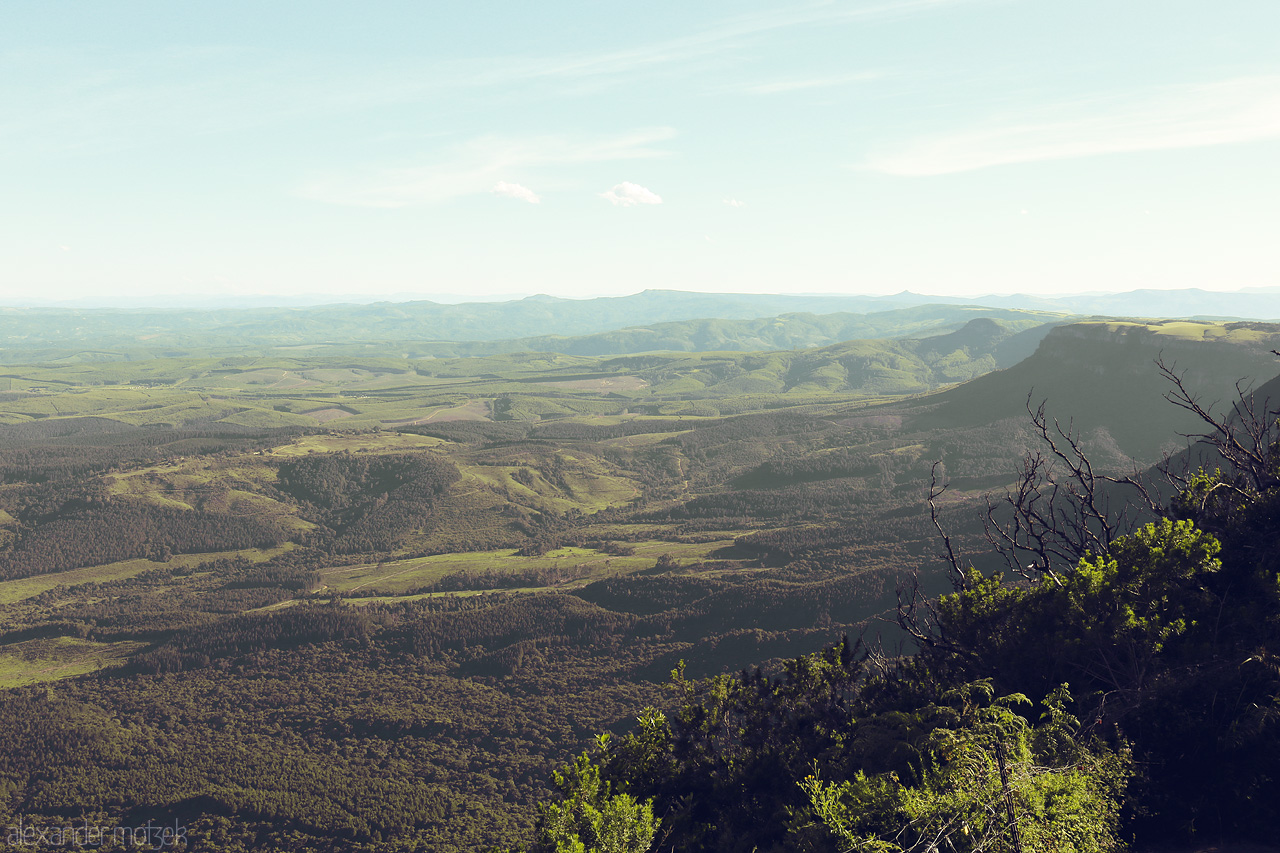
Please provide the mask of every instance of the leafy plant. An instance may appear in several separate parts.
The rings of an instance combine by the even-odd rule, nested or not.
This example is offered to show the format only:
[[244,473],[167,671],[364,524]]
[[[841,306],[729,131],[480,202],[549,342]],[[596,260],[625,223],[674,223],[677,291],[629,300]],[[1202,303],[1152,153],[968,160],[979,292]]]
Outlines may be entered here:
[[1071,698],[1065,684],[1045,699],[1046,711],[1039,726],[1033,727],[1012,708],[1031,703],[1019,693],[995,699],[990,681],[983,680],[947,692],[942,704],[926,706],[916,716],[933,727],[920,742],[914,779],[892,771],[871,774],[859,769],[849,780],[824,782],[816,770],[800,783],[818,820],[841,842],[844,850],[874,853],[910,853],[947,849],[962,853],[999,849],[1087,853],[1120,849],[1117,833],[1121,794],[1129,773],[1127,756],[1098,745],[1083,746],[1078,737],[1078,721],[1064,709]]
[[[583,753],[572,764],[554,774],[554,782],[564,799],[544,806],[540,824],[541,850],[557,853],[644,853],[648,851],[659,826],[650,801],[641,802],[627,793],[612,793],[612,785],[602,779],[600,769],[592,761],[589,754]],[[601,735],[601,746],[607,746],[608,735]]]

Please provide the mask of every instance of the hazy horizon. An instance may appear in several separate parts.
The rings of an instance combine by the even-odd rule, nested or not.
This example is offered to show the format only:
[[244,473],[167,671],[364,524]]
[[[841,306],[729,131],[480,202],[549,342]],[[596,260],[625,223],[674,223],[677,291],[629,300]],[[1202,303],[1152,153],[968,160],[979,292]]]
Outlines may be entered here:
[[20,309],[64,308],[68,309],[173,310],[197,310],[213,308],[321,307],[326,305],[427,302],[445,305],[514,302],[542,298],[564,301],[588,301],[599,298],[623,298],[637,296],[649,291],[715,296],[775,296],[850,299],[865,298],[888,299],[896,296],[935,297],[943,301],[955,300],[980,301],[987,298],[998,300],[1022,296],[1047,300],[1113,296],[1140,291],[1154,290],[1171,294],[1201,292],[1232,294],[1280,294],[1280,286],[1245,288],[1184,288],[1116,290],[1083,290],[1048,293],[1023,292],[938,294],[909,290],[886,293],[823,292],[813,291],[704,291],[675,288],[657,288],[614,294],[564,296],[548,293],[465,294],[461,293],[353,293],[245,294],[184,293],[127,295],[121,294],[73,296],[60,299],[31,297],[23,298],[0,296],[0,308]]

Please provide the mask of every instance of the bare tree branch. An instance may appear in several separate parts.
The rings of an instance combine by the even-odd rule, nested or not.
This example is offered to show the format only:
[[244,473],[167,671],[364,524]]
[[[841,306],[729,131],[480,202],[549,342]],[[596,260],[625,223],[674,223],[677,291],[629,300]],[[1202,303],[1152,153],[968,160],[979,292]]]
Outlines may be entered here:
[[940,523],[936,501],[948,489],[948,483],[938,484],[938,469],[941,464],[940,460],[934,462],[931,467],[931,478],[928,502],[932,522],[940,537],[945,549],[945,554],[939,555],[947,560],[949,578],[956,589],[964,589],[966,584],[964,569],[953,547],[951,539]]
[[[1273,408],[1269,399],[1260,399],[1240,381],[1236,382],[1237,397],[1228,414],[1221,416],[1213,414],[1213,406],[1204,406],[1199,397],[1191,392],[1185,382],[1185,371],[1179,372],[1174,364],[1167,363],[1161,358],[1156,361],[1160,372],[1174,387],[1164,396],[1174,405],[1194,414],[1208,429],[1204,432],[1187,435],[1189,439],[1206,443],[1214,449],[1240,481],[1230,484],[1231,488],[1243,494],[1257,494],[1280,484],[1273,461],[1278,437],[1277,424],[1280,408]],[[1178,475],[1165,465],[1166,475],[1178,485],[1186,486],[1186,471]]]
[[[1033,408],[1030,393],[1026,405],[1032,427],[1044,449],[1026,454],[1018,480],[997,502],[989,500],[984,523],[986,537],[1011,572],[1031,582],[1045,577],[1061,587],[1063,573],[1071,570],[1083,557],[1108,555],[1113,540],[1134,530],[1144,513],[1158,514],[1163,510],[1137,470],[1120,477],[1096,471],[1079,435],[1070,427],[1049,419],[1044,402]],[[1125,487],[1128,497],[1113,507],[1112,498],[1118,487]]]

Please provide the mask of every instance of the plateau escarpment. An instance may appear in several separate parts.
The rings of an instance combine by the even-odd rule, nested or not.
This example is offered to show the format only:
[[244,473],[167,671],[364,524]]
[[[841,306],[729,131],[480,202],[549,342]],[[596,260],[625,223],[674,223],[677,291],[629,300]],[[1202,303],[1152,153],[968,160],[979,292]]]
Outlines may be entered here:
[[1160,361],[1178,371],[1207,404],[1227,404],[1237,397],[1237,382],[1246,388],[1260,386],[1278,373],[1277,357],[1270,351],[1280,345],[1280,325],[1256,323],[1145,323],[1121,321],[1094,321],[1057,326],[1049,331],[1033,354],[1017,364],[921,401],[920,412],[912,422],[919,429],[986,427],[998,421],[1026,423],[1028,397],[1034,407],[1047,400],[1047,413],[1086,439],[1113,446],[1121,455],[1149,465],[1163,453],[1186,446],[1182,435],[1198,433],[1202,427],[1194,415],[1171,406],[1165,397],[1169,389],[1156,364]]

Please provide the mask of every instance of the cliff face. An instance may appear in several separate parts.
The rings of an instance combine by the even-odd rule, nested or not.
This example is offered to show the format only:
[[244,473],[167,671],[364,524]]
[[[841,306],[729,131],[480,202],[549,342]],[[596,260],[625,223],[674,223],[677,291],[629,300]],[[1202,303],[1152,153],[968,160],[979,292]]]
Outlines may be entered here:
[[1156,365],[1158,358],[1185,374],[1185,382],[1208,403],[1217,402],[1224,406],[1237,396],[1236,383],[1257,387],[1280,373],[1280,364],[1269,349],[1280,346],[1280,326],[1254,323],[1225,325],[1185,323],[1154,325],[1113,322],[1088,322],[1052,328],[1032,355],[1015,365],[929,398],[933,406],[922,407],[917,427],[975,426],[1007,419],[1027,421],[1026,405],[1029,394],[1034,406],[1045,400],[1048,413],[1087,438],[1103,430],[1122,454],[1147,465],[1158,460],[1162,452],[1186,445],[1181,435],[1201,431],[1195,416],[1173,406],[1164,397],[1168,388]]

